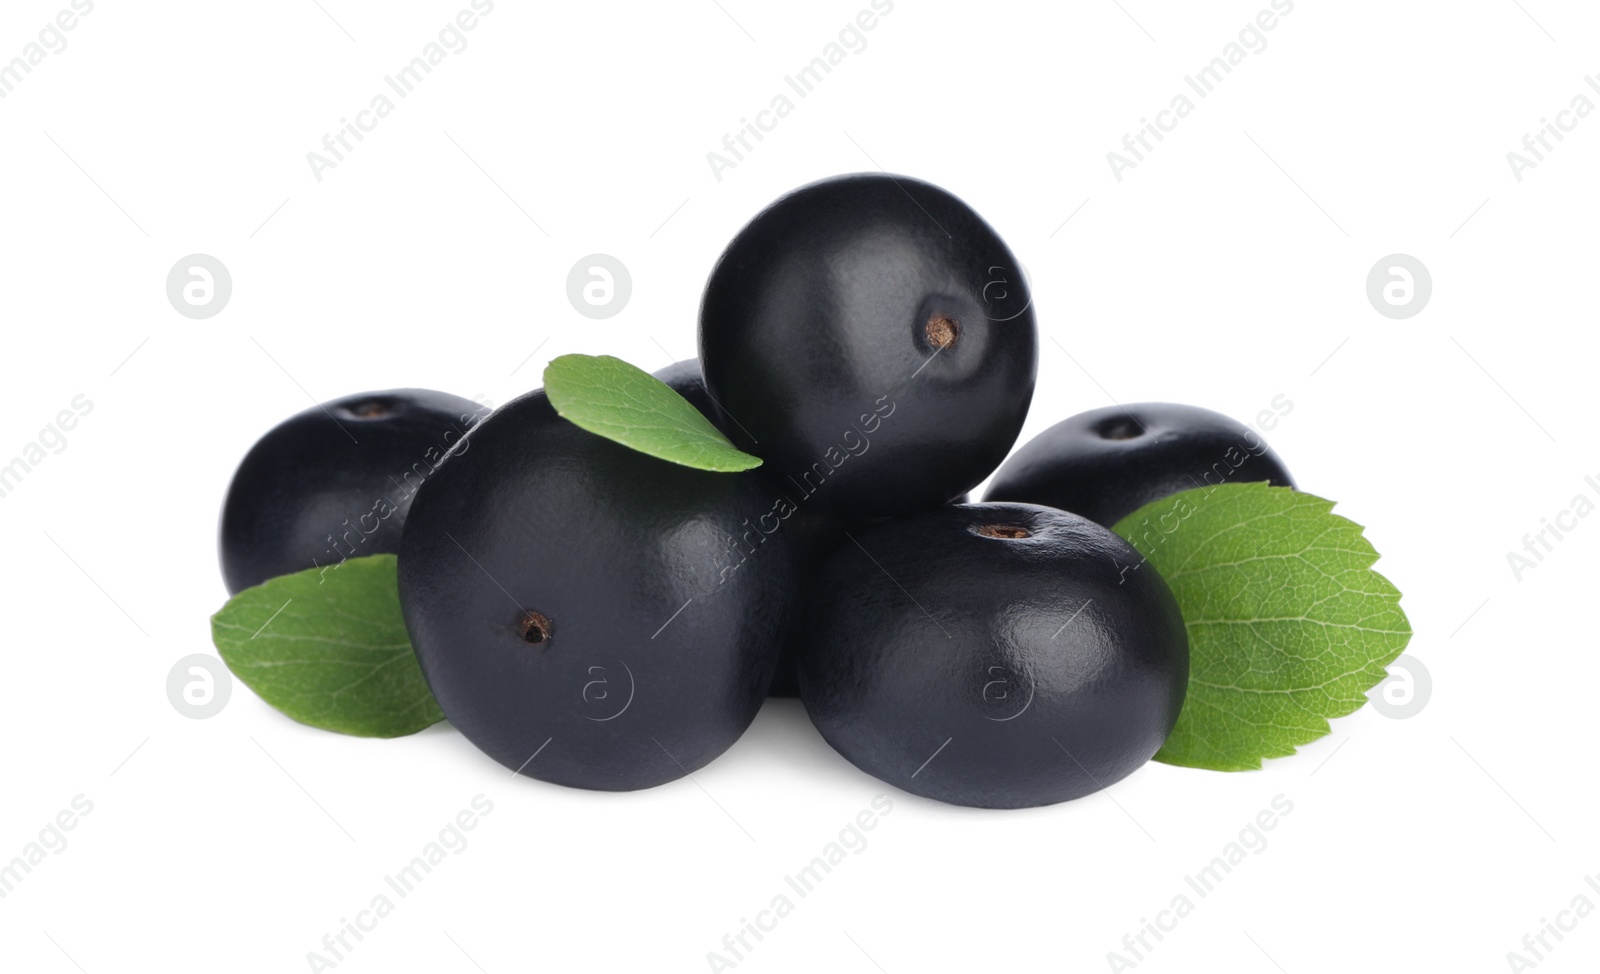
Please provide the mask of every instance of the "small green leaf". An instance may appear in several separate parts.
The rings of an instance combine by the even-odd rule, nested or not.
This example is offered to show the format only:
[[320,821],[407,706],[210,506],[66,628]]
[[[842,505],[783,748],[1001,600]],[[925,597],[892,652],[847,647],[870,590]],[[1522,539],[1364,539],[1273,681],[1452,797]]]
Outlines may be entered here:
[[1333,502],[1299,491],[1250,482],[1190,490],[1150,504],[1122,519],[1114,529],[1138,549],[1168,583],[1184,616],[1190,644],[1191,670],[1186,701],[1175,729],[1155,759],[1170,764],[1217,770],[1257,770],[1263,758],[1283,757],[1330,732],[1329,719],[1350,714],[1366,703],[1365,692],[1385,678],[1385,667],[1399,656],[1412,635],[1396,587],[1371,568],[1378,556],[1358,525],[1332,512]]
[[213,641],[230,670],[267,703],[297,721],[323,729],[359,736],[391,738],[413,734],[444,718],[427,687],[408,638],[399,607],[396,556],[385,554],[350,559],[335,567],[315,568],[276,578],[237,594],[212,617]]
[[655,457],[689,467],[720,472],[737,472],[760,466],[761,460],[737,449],[695,407],[666,384],[634,366],[613,357],[570,354],[551,360],[544,373],[545,392],[557,413],[579,427]]

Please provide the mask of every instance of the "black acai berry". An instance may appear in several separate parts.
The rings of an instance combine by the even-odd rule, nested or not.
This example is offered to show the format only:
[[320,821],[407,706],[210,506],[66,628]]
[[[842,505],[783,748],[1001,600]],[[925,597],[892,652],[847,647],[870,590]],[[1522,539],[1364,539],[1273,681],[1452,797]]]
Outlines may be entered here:
[[836,551],[817,576],[798,612],[806,638],[798,656],[802,697],[813,722],[832,746],[863,771],[913,793],[960,805],[1006,808],[1051,804],[1086,795],[1125,777],[1154,756],[1172,730],[1185,698],[1189,665],[1187,634],[1172,592],[1151,566],[1125,571],[1142,560],[1136,550],[1110,531],[1076,515],[1029,504],[959,505],[885,521]]
[[862,173],[829,179],[796,190],[762,211],[732,240],[709,276],[700,313],[700,356],[709,390],[731,421],[729,431],[738,447],[763,458],[771,472],[827,509],[855,517],[886,516],[938,506],[968,491],[996,468],[1016,440],[1035,389],[1037,338],[1030,293],[1021,266],[999,235],[960,199],[933,185],[905,177]]
[[764,527],[781,521],[774,497],[760,478],[696,470],[652,457],[579,428],[556,414],[543,392],[534,392],[503,407],[474,430],[468,452],[450,458],[418,494],[406,526],[398,564],[402,612],[425,679],[447,718],[480,749],[508,768],[545,781],[591,789],[632,790],[672,781],[705,765],[734,742],[754,717],[771,680],[795,585],[785,532]]
[[1107,407],[1082,413],[1054,425],[1024,445],[997,471],[984,498],[986,502],[1014,502],[1047,505],[1076,513],[1108,527],[1146,504],[1186,490],[1236,483],[1265,481],[1275,486],[1295,487],[1284,463],[1253,428],[1216,412],[1193,406],[1159,403]]
[[402,526],[415,493],[449,452],[489,410],[480,403],[450,394],[420,389],[400,389],[351,395],[304,410],[275,427],[254,444],[237,469],[225,499],[219,531],[219,556],[226,586],[231,595],[275,577],[307,569],[335,565],[347,558],[398,551]]

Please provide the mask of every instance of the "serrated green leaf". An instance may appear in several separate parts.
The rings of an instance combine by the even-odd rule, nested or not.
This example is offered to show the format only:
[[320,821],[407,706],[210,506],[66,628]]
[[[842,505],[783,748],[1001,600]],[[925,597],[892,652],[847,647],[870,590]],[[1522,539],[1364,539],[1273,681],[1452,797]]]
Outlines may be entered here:
[[337,567],[315,568],[276,578],[237,594],[212,617],[213,641],[231,672],[266,702],[293,719],[315,727],[358,736],[391,738],[413,734],[444,718],[427,687],[406,632],[399,605],[396,556],[385,554],[349,559]]
[[1283,757],[1330,732],[1329,719],[1351,714],[1366,702],[1366,691],[1386,678],[1385,667],[1400,655],[1412,635],[1396,587],[1370,567],[1379,557],[1356,523],[1332,513],[1333,502],[1299,491],[1252,482],[1195,489],[1149,504],[1120,521],[1113,529],[1135,546],[1168,583],[1184,616],[1192,655],[1187,699],[1175,729],[1155,759],[1171,764],[1216,770],[1257,770],[1263,758]]
[[763,461],[734,447],[696,408],[664,382],[615,357],[571,354],[552,359],[544,373],[545,394],[559,415],[586,430],[655,457],[689,467],[718,472],[738,472],[759,466]]

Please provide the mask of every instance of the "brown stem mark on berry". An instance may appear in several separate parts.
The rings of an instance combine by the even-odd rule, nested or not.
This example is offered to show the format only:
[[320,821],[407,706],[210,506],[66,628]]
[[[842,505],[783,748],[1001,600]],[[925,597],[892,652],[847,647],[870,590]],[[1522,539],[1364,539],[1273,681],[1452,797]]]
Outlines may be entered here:
[[376,398],[362,401],[351,405],[346,409],[352,416],[363,419],[373,419],[388,416],[393,410],[393,403],[388,400],[380,398]]
[[927,320],[924,327],[924,335],[930,346],[941,351],[947,349],[956,343],[960,336],[960,325],[958,320],[942,312],[934,312]]
[[991,524],[979,526],[973,529],[977,534],[985,537],[1010,540],[1024,539],[1031,537],[1031,532],[1024,527],[1012,525]]
[[517,622],[517,630],[525,642],[532,644],[541,644],[550,641],[553,636],[553,622],[546,616],[539,612],[532,610],[526,610],[519,618]]

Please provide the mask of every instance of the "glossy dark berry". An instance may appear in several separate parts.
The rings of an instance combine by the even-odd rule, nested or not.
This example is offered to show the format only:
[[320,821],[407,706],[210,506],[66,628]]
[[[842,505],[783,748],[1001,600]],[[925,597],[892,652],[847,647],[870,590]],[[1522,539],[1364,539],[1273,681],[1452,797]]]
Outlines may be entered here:
[[[804,576],[845,540],[845,532],[870,522],[848,519],[821,508],[783,478],[774,476],[763,467],[737,475],[762,482],[776,505],[785,511],[782,529],[787,539],[799,574]],[[727,436],[734,425],[706,391],[699,360],[691,359],[675,363],[653,374],[680,394]]]
[[905,177],[861,173],[817,182],[781,198],[755,217],[728,246],[709,277],[700,312],[700,351],[708,389],[729,416],[736,445],[763,458],[771,470],[821,506],[854,517],[886,516],[938,506],[971,489],[999,465],[1020,431],[1036,383],[1037,341],[1031,298],[1020,264],[997,233],[962,201],[938,187]]
[[[793,555],[797,584],[801,586],[833,550],[846,540],[846,532],[867,523],[846,518],[803,501],[794,503],[791,513],[783,521],[783,530]],[[704,385],[699,360],[691,359],[675,363],[655,373],[655,377],[666,383],[693,405],[726,435],[732,424],[711,398]],[[794,646],[786,643],[780,654],[768,695],[791,698],[799,697]],[[781,478],[774,478],[761,468],[738,475],[766,482],[772,496],[792,499],[801,493]]]
[[1042,504],[1073,512],[1109,527],[1141,506],[1182,491],[1227,483],[1265,481],[1277,487],[1296,486],[1280,458],[1251,427],[1216,412],[1193,406],[1159,403],[1105,407],[1076,415],[1047,429],[1022,447],[995,473],[984,501]]
[[798,612],[808,636],[800,654],[800,690],[810,717],[831,745],[861,770],[910,792],[959,805],[1008,808],[1050,804],[1086,795],[1127,776],[1154,755],[1169,734],[1184,702],[1189,664],[1185,626],[1169,588],[1148,564],[1133,572],[1140,555],[1115,534],[1076,515],[1034,505],[981,504],[954,506],[886,521],[865,531],[828,560]]
[[[814,508],[799,510],[786,527],[796,551],[797,593],[802,592],[830,555],[841,546],[852,543],[847,538],[872,522],[859,519],[849,519],[835,513]],[[797,666],[798,647],[804,641],[806,625],[803,619],[794,618],[784,634],[783,644],[767,696],[782,698],[796,698],[800,696]]]
[[399,553],[399,586],[404,618],[425,677],[445,716],[473,743],[498,762],[531,777],[586,789],[630,790],[672,781],[705,765],[734,742],[754,717],[771,679],[794,588],[790,554],[772,494],[758,478],[696,470],[659,460],[582,430],[558,416],[540,391],[503,406],[472,433],[467,452],[452,455],[416,496]]
[[224,581],[231,595],[279,576],[319,566],[335,565],[345,558],[396,552],[412,497],[446,454],[489,410],[477,402],[445,393],[419,389],[401,389],[349,395],[300,412],[268,432],[249,450],[237,470],[226,494],[219,530],[219,554]]

